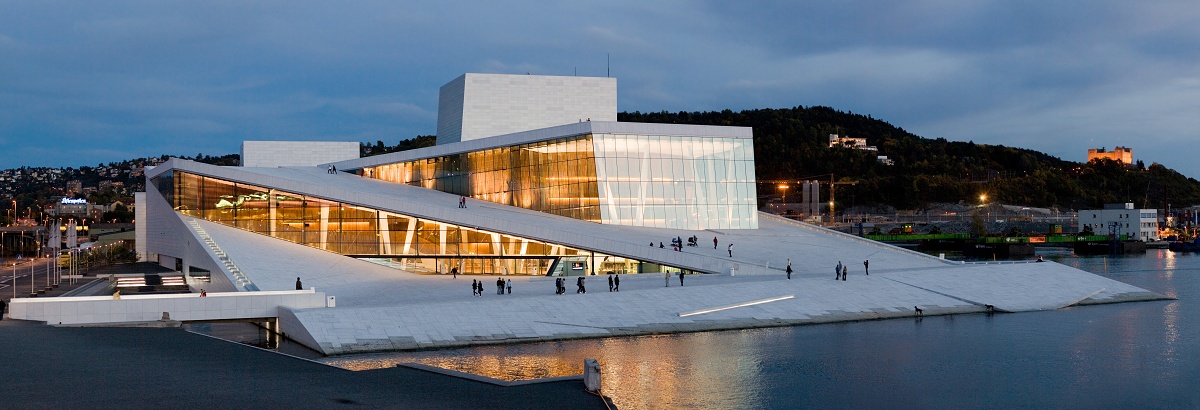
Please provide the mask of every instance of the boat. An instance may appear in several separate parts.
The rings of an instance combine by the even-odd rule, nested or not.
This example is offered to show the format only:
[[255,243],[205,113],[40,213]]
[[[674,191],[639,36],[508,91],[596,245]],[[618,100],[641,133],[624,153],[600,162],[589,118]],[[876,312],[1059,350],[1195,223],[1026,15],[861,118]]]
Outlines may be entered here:
[[1174,241],[1169,243],[1168,247],[1171,251],[1180,252],[1193,252],[1200,251],[1200,237],[1191,241]]

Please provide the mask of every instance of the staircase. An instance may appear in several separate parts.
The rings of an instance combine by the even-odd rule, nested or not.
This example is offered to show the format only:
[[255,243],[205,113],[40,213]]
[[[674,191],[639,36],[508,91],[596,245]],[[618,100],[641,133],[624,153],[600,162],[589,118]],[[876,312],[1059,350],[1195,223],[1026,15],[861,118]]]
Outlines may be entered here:
[[219,263],[223,265],[225,272],[235,281],[235,285],[242,291],[259,291],[260,289],[249,279],[211,238],[195,219],[188,219],[187,223],[191,228],[200,238],[203,243],[208,247],[212,254],[216,256]]

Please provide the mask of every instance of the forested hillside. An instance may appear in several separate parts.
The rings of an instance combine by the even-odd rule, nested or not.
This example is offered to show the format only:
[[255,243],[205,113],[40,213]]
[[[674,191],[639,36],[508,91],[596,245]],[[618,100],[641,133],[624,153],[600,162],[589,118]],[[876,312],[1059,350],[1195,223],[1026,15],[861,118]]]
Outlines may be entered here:
[[[977,202],[980,194],[987,193],[988,199],[1010,204],[1074,209],[1099,207],[1106,203],[1133,202],[1139,207],[1162,208],[1200,204],[1200,182],[1157,164],[1141,166],[1141,161],[1130,167],[1111,161],[1077,162],[1067,161],[1028,149],[923,138],[883,121],[867,116],[816,106],[785,109],[761,109],[741,111],[657,113],[623,112],[618,115],[618,121],[738,126],[754,128],[756,175],[759,180],[794,180],[818,176],[827,181],[831,172],[838,180],[857,181],[858,185],[840,185],[837,194],[838,206],[881,204],[903,209],[916,209],[935,202]],[[868,139],[868,145],[878,146],[878,152],[829,147],[829,134]],[[775,184],[759,185],[760,195],[777,195]],[[876,155],[885,155],[896,163],[890,166],[878,163]]]

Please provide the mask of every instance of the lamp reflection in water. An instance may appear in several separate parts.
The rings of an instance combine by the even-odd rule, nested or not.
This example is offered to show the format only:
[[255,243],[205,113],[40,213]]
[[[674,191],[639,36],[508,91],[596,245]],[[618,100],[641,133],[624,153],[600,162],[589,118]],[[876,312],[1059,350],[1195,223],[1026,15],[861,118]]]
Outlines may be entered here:
[[[754,342],[756,330],[644,336],[507,345],[427,351],[386,353],[317,359],[327,364],[356,371],[393,367],[402,363],[418,363],[508,381],[578,375],[583,374],[583,359],[594,358],[601,364],[604,394],[613,399],[618,408],[648,408],[664,406],[690,408],[754,408],[758,397],[757,390],[761,385],[762,359],[769,353],[755,351],[767,346]],[[697,386],[701,386],[708,394],[694,395]]]

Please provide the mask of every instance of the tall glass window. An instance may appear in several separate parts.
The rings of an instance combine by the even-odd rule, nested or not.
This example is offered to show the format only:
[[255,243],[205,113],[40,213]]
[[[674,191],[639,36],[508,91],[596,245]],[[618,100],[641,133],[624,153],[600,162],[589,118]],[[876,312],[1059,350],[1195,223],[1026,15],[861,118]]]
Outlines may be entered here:
[[595,257],[597,253],[535,240],[363,207],[351,204],[239,183],[174,170],[165,177],[156,177],[150,182],[171,201],[174,208],[182,214],[340,254],[368,259],[415,272],[449,273],[452,268],[466,274],[560,275],[603,274],[598,269],[614,270],[622,273],[661,272],[664,267],[602,254],[603,262],[588,263],[589,269],[554,269],[564,258]]
[[514,146],[364,168],[363,176],[429,188],[489,201],[583,220],[612,224],[684,229],[757,229],[757,209],[754,194],[753,151],[751,139],[722,137],[609,134],[588,134]]

